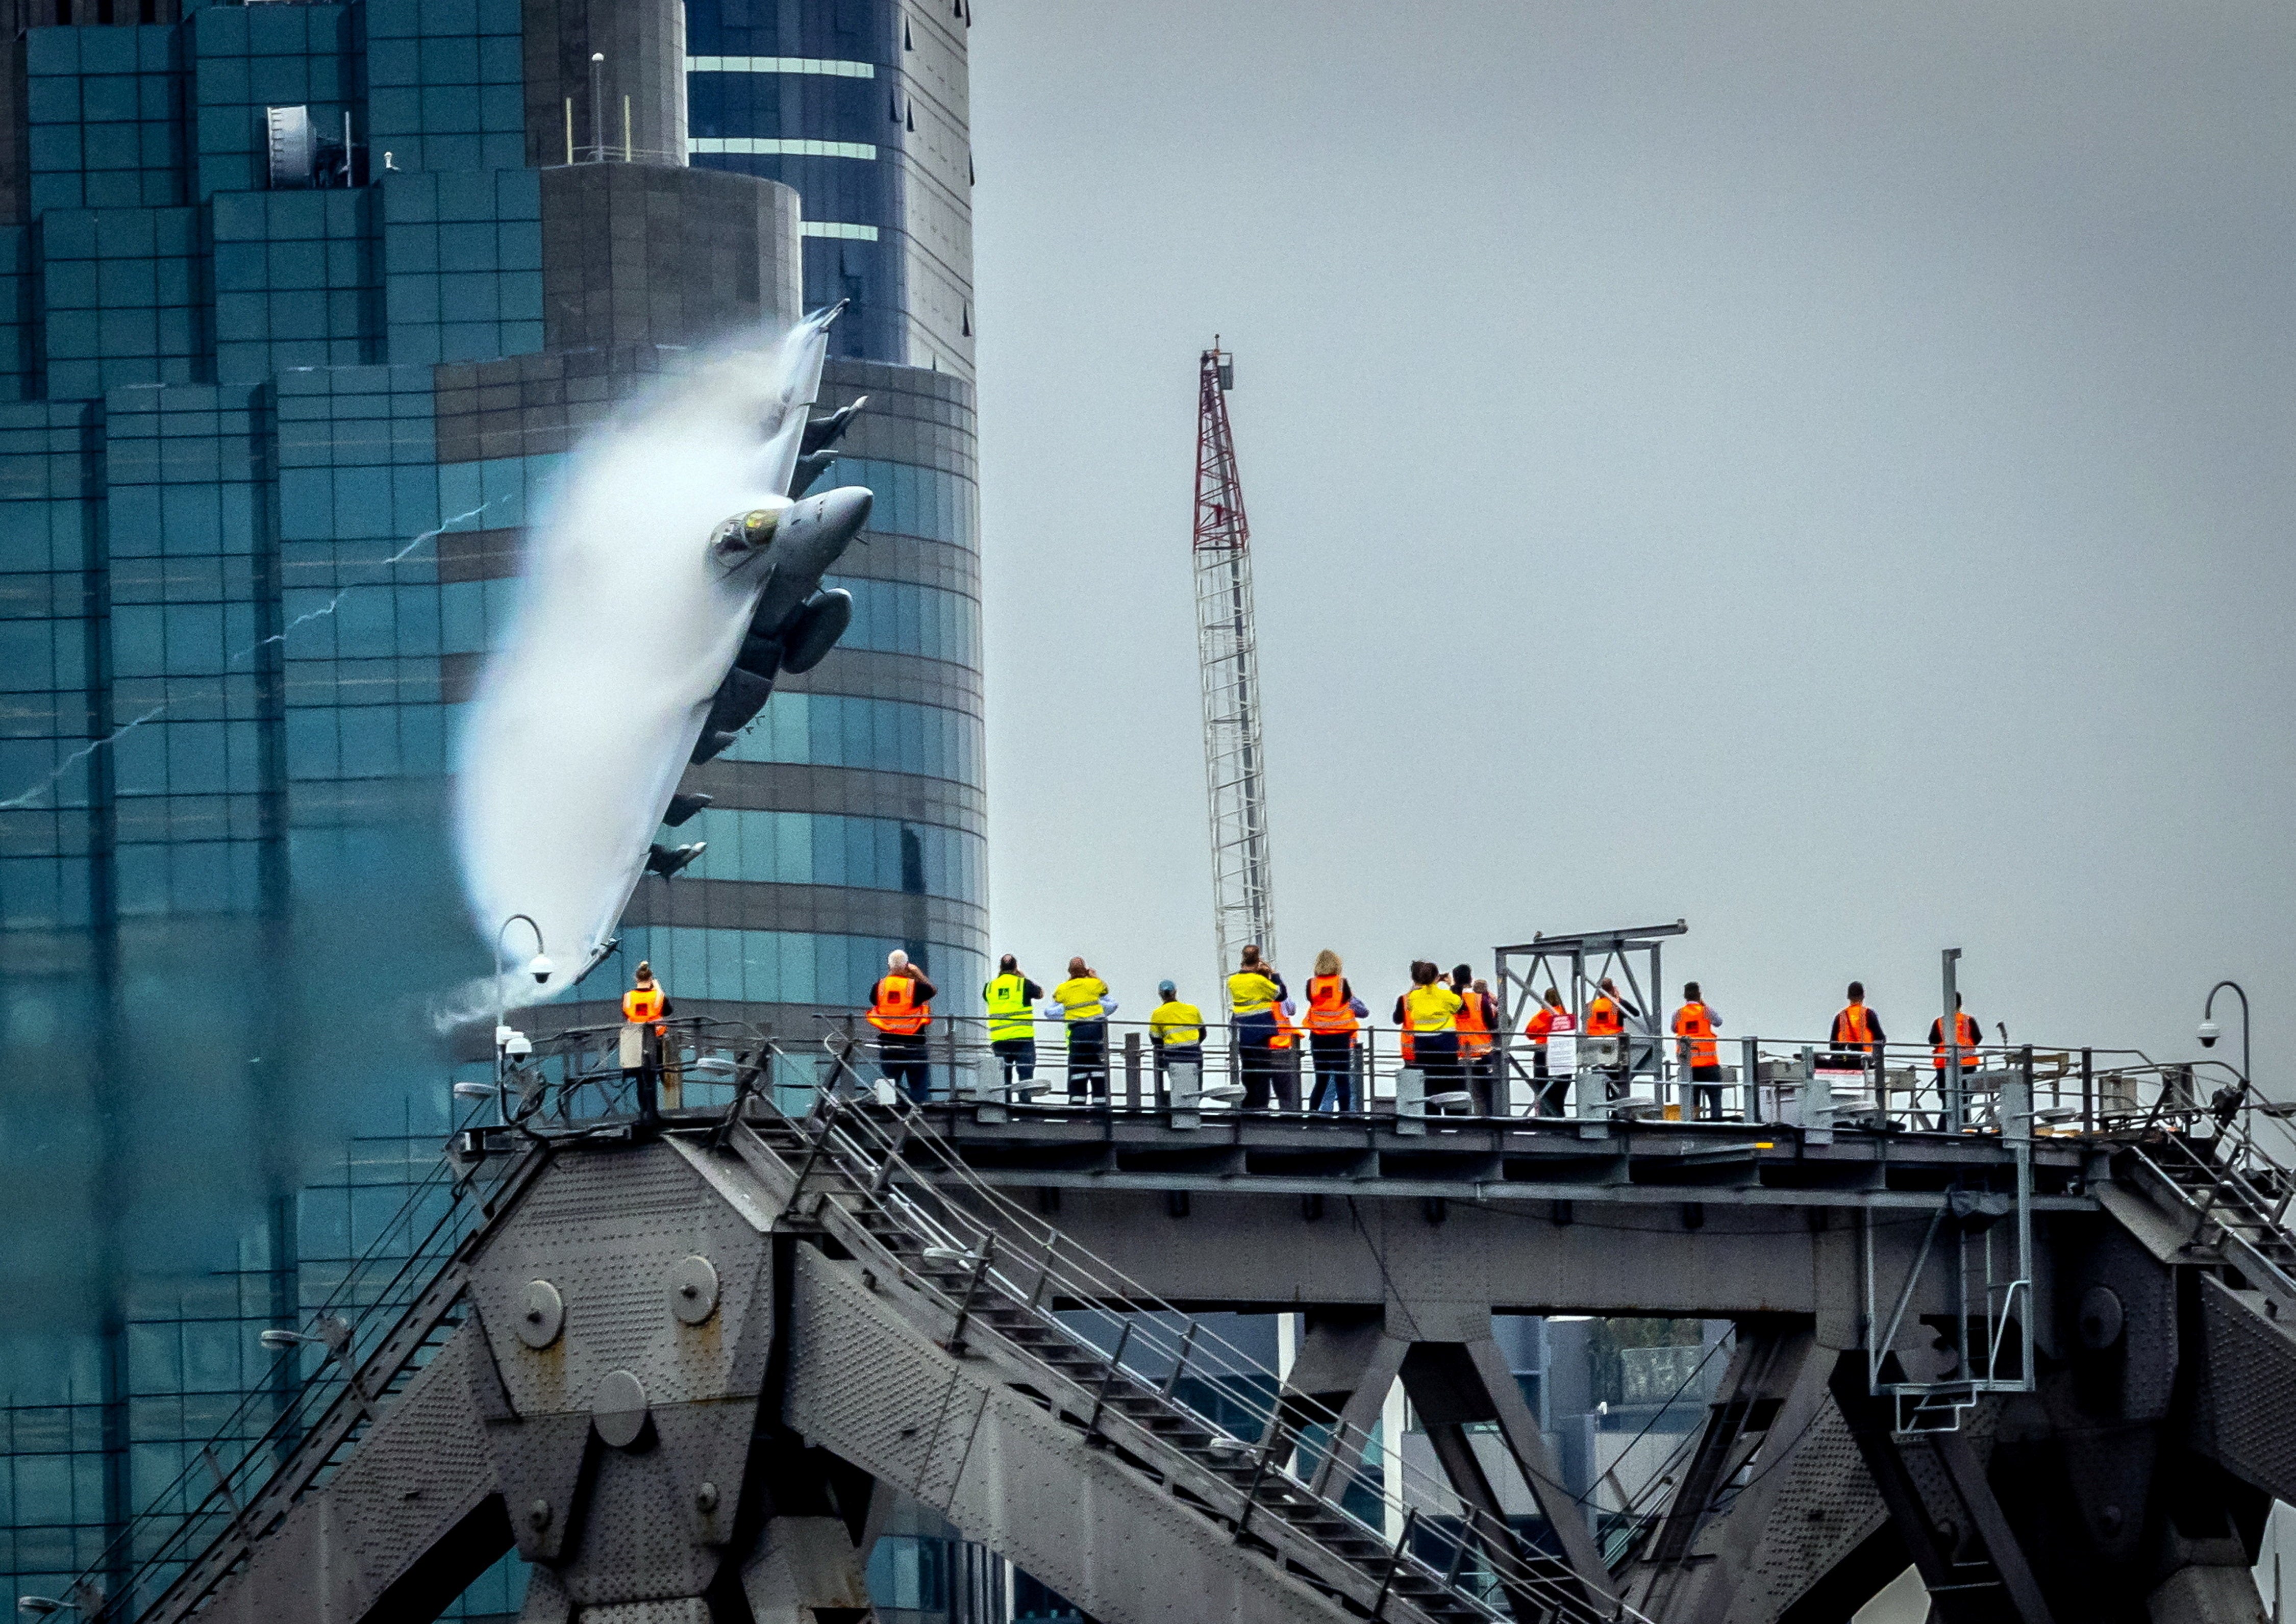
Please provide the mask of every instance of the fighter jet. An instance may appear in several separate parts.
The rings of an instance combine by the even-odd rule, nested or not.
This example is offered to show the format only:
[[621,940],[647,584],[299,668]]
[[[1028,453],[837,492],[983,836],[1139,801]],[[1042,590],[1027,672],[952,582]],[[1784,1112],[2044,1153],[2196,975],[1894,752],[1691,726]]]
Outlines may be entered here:
[[[817,665],[849,626],[854,604],[849,592],[820,586],[821,578],[838,561],[868,518],[873,495],[863,487],[842,488],[812,499],[802,494],[835,460],[830,448],[867,402],[865,396],[824,418],[803,422],[803,435],[787,481],[788,505],[759,508],[725,520],[709,537],[709,557],[730,574],[761,568],[762,587],[735,660],[717,690],[688,760],[698,766],[726,749],[762,709],[781,671],[801,675]],[[655,841],[649,849],[644,871],[668,880],[702,854],[706,841],[671,847]],[[674,792],[661,819],[666,827],[680,826],[713,801],[706,793]]]
[[[849,626],[853,606],[850,594],[840,588],[822,589],[820,578],[837,562],[867,518],[873,496],[865,488],[843,488],[819,497],[799,498],[788,509],[759,509],[726,520],[710,538],[711,557],[730,570],[744,569],[763,557],[764,585],[734,664],[717,690],[688,759],[697,766],[723,751],[762,709],[781,672],[802,674],[817,665]],[[648,854],[646,871],[668,879],[701,854],[704,842],[673,848],[654,844]],[[672,796],[661,821],[675,828],[711,803],[706,794],[680,792]],[[837,414],[834,432],[840,431],[862,401]]]
[[[481,928],[526,914],[566,968],[544,985],[542,997],[579,980],[611,951],[621,913],[644,874],[674,875],[701,853],[701,843],[667,848],[649,832],[689,820],[709,798],[676,790],[685,768],[721,753],[763,708],[779,674],[813,669],[849,627],[851,596],[820,584],[868,521],[873,496],[859,486],[805,494],[834,459],[830,449],[863,403],[812,419],[833,308],[809,317],[782,341],[760,388],[733,363],[676,390],[578,463],[553,524],[537,528],[522,610],[512,638],[485,673],[463,740],[456,789],[465,880]],[[714,492],[741,503],[710,524],[692,521]]]

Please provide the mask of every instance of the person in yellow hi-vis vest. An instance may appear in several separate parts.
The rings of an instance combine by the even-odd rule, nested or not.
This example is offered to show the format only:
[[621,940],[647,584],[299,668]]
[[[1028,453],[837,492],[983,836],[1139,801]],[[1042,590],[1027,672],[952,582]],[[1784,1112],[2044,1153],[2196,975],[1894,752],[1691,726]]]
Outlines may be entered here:
[[1424,1092],[1429,1095],[1457,1091],[1460,1086],[1457,1016],[1463,1000],[1442,979],[1439,969],[1431,960],[1412,963],[1412,987],[1396,1001],[1394,1019],[1407,1035],[1409,1059],[1424,1076]]
[[1267,1109],[1274,1093],[1284,1110],[1297,1109],[1296,1076],[1291,1065],[1291,1031],[1278,1010],[1289,1002],[1289,993],[1280,974],[1264,958],[1257,944],[1242,947],[1238,970],[1227,977],[1227,994],[1233,1018],[1234,1042],[1242,1074],[1244,1109]]
[[1176,1062],[1194,1065],[1201,1083],[1205,1021],[1200,1007],[1178,998],[1176,983],[1168,980],[1159,983],[1160,1003],[1151,1015],[1149,1038],[1153,1050],[1155,1071],[1161,1087],[1169,1066]]
[[1095,973],[1080,956],[1070,960],[1069,978],[1054,988],[1045,1017],[1065,1021],[1068,1039],[1068,1099],[1079,1103],[1088,1097],[1104,1101],[1108,1098],[1107,1019],[1118,1007],[1104,981]]
[[1019,972],[1015,955],[1006,954],[1000,960],[999,973],[983,986],[983,998],[988,1013],[989,1048],[1000,1062],[1004,1087],[1032,1079],[1037,1058],[1032,1005],[1044,995],[1041,988]]

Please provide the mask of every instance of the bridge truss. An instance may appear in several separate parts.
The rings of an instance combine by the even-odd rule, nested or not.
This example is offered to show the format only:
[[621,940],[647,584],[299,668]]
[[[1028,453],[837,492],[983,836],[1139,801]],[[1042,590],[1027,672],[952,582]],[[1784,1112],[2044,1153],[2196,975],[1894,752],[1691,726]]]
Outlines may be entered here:
[[[525,1618],[561,1624],[844,1623],[867,1614],[862,1567],[887,1486],[907,1492],[1110,1624],[1161,1620],[1842,1621],[1910,1562],[1945,1624],[2261,1620],[2249,1571],[2272,1497],[2296,1498],[2296,1249],[2282,1223],[2294,1191],[2270,1111],[2169,1088],[2132,1117],[2043,1136],[2011,1108],[1993,1132],[1615,1118],[1598,1139],[1572,1120],[1215,1115],[1173,1105],[896,1104],[842,1054],[824,1079],[753,1035],[686,1022],[672,1037],[684,1103],[658,1109],[665,1052],[624,1077],[611,1034],[567,1034],[505,1077],[498,1125],[463,1129],[433,1192],[434,1245],[388,1278],[348,1281],[307,1382],[251,1394],[242,1420],[77,1592],[85,1615],[106,1620],[392,1620],[429,1619],[506,1549],[534,1564]],[[1662,1473],[1602,1517],[1570,1489],[1493,1339],[1494,1313],[1691,1316],[1735,1325],[1707,1415]],[[1961,1243],[2023,1216],[2034,1233],[2022,1290],[1972,1315]],[[1299,1314],[1298,1356],[1279,1374],[1224,1342],[1203,1315],[1234,1310]],[[1910,1410],[1892,1385],[1964,1380],[1975,1334],[1995,1343],[1993,1385]],[[1410,1396],[1433,1466],[1416,1471],[1376,1420],[1396,1383]]]

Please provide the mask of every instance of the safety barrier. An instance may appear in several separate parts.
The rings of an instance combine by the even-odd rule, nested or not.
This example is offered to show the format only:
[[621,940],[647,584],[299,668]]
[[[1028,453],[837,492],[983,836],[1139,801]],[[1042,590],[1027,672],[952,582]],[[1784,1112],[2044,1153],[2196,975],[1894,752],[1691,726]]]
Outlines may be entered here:
[[[1510,1120],[1604,1137],[1620,1123],[1777,1127],[1823,1144],[1841,1130],[1947,1134],[2119,1135],[2189,1121],[2240,1082],[2224,1062],[2159,1063],[2137,1051],[1982,1045],[1939,1067],[1928,1044],[1875,1044],[1850,1049],[1812,1039],[1720,1038],[1718,1076],[1695,1075],[1677,1039],[1631,1032],[1620,1038],[1554,1038],[1543,1051],[1521,1034],[1496,1034],[1464,1062],[1406,1052],[1396,1029],[1366,1024],[1325,1074],[1344,1073],[1349,1110],[1338,1111],[1305,1038],[1275,1049],[1237,1039],[1233,1027],[1211,1025],[1187,1052],[1160,1047],[1147,1022],[1106,1021],[1097,1034],[1072,1034],[1048,1021],[1029,1052],[990,1042],[985,1019],[938,1017],[915,1039],[886,1041],[859,1017],[816,1018],[814,1034],[774,1033],[755,1025],[693,1019],[574,1029],[532,1041],[513,1033],[496,1059],[504,1121],[537,1118],[562,1124],[641,1112],[640,1091],[652,1090],[652,1110],[723,1109],[746,1087],[800,1110],[816,1090],[843,1077],[978,1111],[987,1119],[1094,1111],[1155,1113],[1179,1128],[1264,1113],[1382,1120],[1406,1134],[1445,1119]],[[464,1079],[456,1087],[472,1095],[496,1085]]]

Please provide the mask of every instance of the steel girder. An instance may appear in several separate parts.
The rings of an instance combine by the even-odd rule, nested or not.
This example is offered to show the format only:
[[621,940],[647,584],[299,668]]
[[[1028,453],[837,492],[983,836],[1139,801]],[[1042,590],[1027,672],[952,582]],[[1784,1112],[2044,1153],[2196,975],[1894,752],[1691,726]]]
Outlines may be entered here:
[[[1171,1204],[1136,1191],[1067,1188],[1059,1223],[1160,1292],[1199,1307],[1301,1309],[1310,1320],[1292,1388],[1366,1420],[1398,1377],[1438,1430],[1492,1419],[1534,1493],[1555,1476],[1488,1340],[1490,1309],[1690,1314],[1739,1321],[1737,1354],[1669,1513],[1620,1580],[1628,1600],[1668,1624],[1837,1624],[1925,1546],[1933,1583],[1981,1564],[1986,1596],[1940,1595],[1941,1616],[2110,1624],[2260,1620],[2247,1568],[2270,1496],[2296,1499],[2296,1293],[2225,1265],[2172,1196],[2132,1179],[2099,1186],[2103,1210],[2046,1215],[2036,1311],[2040,1358],[2032,1395],[1988,1400],[1953,1439],[1897,1439],[1863,1398],[1860,1254],[1844,1214],[1712,1202],[1695,1221],[1672,1199],[1514,1215],[1416,1196],[1307,1203],[1292,1190],[1251,1195],[1247,1190]],[[512,1544],[537,1567],[528,1616],[562,1624],[800,1619],[865,1607],[860,1546],[876,1480],[898,1484],[1104,1619],[1334,1619],[1350,1610],[1340,1576],[1316,1577],[1310,1556],[1242,1538],[1124,1448],[1103,1448],[1009,1359],[949,1353],[927,1304],[873,1281],[857,1245],[788,1228],[768,1158],[675,1141],[562,1152],[435,1292],[457,1306],[462,1327],[324,1476],[240,1521],[209,1558],[206,1611],[218,1619],[335,1624],[430,1617],[474,1573]],[[1471,1500],[1479,1464],[1438,1439],[1438,1456]],[[1876,1233],[1879,1267],[1903,1269],[1911,1242]],[[1565,1554],[1592,1595],[1604,1587],[1577,1549]]]
[[250,1624],[379,1624],[432,1617],[480,1571],[513,1545],[534,1567],[522,1620],[549,1624],[791,1624],[864,1615],[863,1538],[878,1480],[897,1484],[1111,1624],[1196,1620],[1336,1624],[1376,1601],[1392,1624],[1431,1624],[1414,1599],[1302,1545],[1271,1512],[1247,1533],[1225,1480],[1144,1464],[1157,1440],[1115,1414],[1095,1433],[1079,1427],[1050,1369],[1021,1367],[982,1326],[969,1357],[950,1352],[933,1303],[898,1288],[829,1236],[777,1231],[778,1193],[738,1157],[660,1144],[559,1157],[468,1264],[460,1290],[464,1323],[325,1479],[231,1554],[205,1616]]

